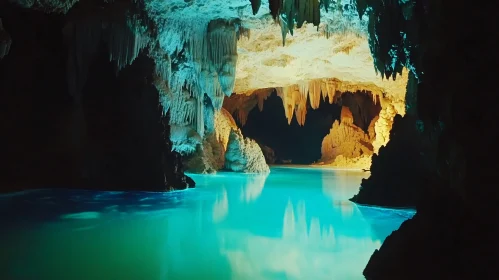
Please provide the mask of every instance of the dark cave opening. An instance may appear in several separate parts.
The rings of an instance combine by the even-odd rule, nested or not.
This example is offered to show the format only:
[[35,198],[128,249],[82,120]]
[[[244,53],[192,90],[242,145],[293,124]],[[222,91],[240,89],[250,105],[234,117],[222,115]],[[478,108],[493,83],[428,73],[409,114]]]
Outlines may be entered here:
[[317,162],[321,157],[322,142],[325,136],[330,133],[333,123],[340,118],[342,106],[348,107],[352,113],[353,123],[367,133],[371,121],[378,116],[381,110],[379,98],[373,99],[370,92],[363,91],[342,93],[335,103],[330,104],[328,98],[321,98],[319,108],[313,110],[307,97],[307,111],[305,124],[301,127],[294,116],[289,125],[286,118],[281,98],[274,91],[264,102],[262,111],[256,106],[250,111],[244,125],[236,118],[237,125],[241,128],[243,135],[257,141],[262,147],[266,146],[273,150],[275,163],[310,164]]
[[343,93],[337,102],[342,106],[348,107],[352,113],[353,118],[353,122],[357,127],[361,128],[364,132],[368,132],[369,126],[372,120],[378,116],[381,110],[381,106],[380,101],[378,95],[374,98],[370,92],[362,91],[358,91],[354,93],[352,92],[347,92]]
[[341,107],[337,104],[330,104],[322,99],[319,108],[315,110],[310,109],[310,103],[307,99],[307,106],[308,110],[304,126],[300,126],[294,116],[289,126],[285,114],[283,104],[281,98],[274,92],[265,100],[262,112],[256,105],[250,112],[244,127],[237,119],[236,121],[244,136],[254,139],[261,145],[267,146],[274,150],[276,159],[276,163],[282,163],[289,160],[294,164],[310,164],[321,158],[321,144],[323,139],[329,132],[334,121],[340,118]]

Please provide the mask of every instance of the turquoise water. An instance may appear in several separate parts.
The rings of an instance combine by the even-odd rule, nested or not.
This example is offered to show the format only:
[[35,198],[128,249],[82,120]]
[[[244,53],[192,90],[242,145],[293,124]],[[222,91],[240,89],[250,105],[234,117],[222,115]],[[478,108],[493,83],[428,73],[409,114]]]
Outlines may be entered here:
[[363,279],[362,272],[373,251],[379,247],[388,234],[414,213],[409,211],[359,207],[347,200],[358,191],[361,180],[367,173],[351,171],[337,171],[315,168],[287,168],[273,167],[270,175],[251,175],[228,173],[213,175],[191,175],[197,183],[197,189],[168,193],[75,191],[71,190],[44,190],[0,196],[0,218],[3,225],[0,231],[0,279],[66,280],[213,279],[308,279]]

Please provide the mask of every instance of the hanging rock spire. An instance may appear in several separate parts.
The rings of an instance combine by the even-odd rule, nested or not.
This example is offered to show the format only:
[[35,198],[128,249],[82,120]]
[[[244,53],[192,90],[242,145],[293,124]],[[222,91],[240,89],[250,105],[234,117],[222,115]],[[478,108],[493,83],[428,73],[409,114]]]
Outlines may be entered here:
[[2,20],[0,17],[0,60],[4,57],[9,53],[10,47],[12,43],[12,40],[9,34],[3,27]]

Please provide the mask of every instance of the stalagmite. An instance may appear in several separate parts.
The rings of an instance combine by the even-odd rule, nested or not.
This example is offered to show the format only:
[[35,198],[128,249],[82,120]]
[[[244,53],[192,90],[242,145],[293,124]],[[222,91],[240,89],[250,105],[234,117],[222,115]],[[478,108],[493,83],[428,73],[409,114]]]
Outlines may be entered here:
[[270,172],[269,166],[266,163],[265,158],[258,144],[253,139],[245,138],[239,130],[231,130],[225,156],[225,167],[229,170],[248,173],[266,173]]
[[343,106],[341,112],[340,122],[335,121],[329,133],[324,139],[322,145],[322,156],[321,161],[332,165],[346,167],[355,167],[368,168],[370,164],[370,157],[373,153],[373,148],[371,142],[370,135],[365,133],[363,130],[353,124],[353,118],[352,113],[348,108]]
[[149,44],[150,40],[147,36],[140,34],[133,33],[126,25],[113,23],[108,28],[104,39],[107,43],[110,57],[110,61],[116,61],[117,65],[117,71],[119,71],[134,61],[142,50]]

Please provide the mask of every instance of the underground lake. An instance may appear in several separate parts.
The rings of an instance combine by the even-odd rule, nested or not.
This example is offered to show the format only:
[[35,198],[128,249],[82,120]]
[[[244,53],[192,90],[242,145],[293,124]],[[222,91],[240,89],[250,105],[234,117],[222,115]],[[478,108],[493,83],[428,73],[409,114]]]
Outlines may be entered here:
[[2,226],[0,245],[0,259],[3,267],[0,271],[0,279],[74,280],[125,279],[358,279],[364,279],[362,272],[374,250],[379,248],[384,239],[404,221],[414,215],[414,211],[359,206],[347,200],[358,192],[361,180],[369,175],[364,172],[315,167],[294,167],[273,166],[269,174],[248,174],[221,172],[214,175],[191,175],[198,185],[195,189],[163,193],[143,192],[112,192],[44,189],[0,196],[0,214]]

